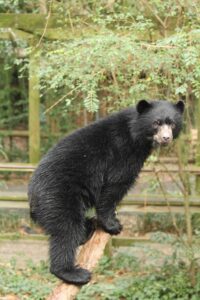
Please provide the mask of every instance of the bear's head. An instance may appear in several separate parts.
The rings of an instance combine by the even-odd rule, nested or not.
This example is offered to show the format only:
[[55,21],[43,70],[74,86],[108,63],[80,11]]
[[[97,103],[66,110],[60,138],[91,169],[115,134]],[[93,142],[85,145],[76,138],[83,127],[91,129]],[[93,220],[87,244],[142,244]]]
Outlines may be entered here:
[[182,117],[184,110],[184,104],[182,101],[178,101],[175,105],[171,102],[161,100],[159,101],[150,101],[142,100],[137,103],[136,109],[138,114],[137,119],[138,130],[139,128],[142,136],[146,139],[152,141],[153,146],[159,145],[160,146],[165,146],[171,143],[173,139],[177,138],[181,130],[182,124]]

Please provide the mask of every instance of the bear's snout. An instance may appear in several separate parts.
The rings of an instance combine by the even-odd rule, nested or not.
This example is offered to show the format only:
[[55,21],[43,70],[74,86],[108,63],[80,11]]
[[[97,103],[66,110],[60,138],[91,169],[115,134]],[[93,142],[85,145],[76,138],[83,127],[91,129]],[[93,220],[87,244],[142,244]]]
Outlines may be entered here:
[[170,125],[165,124],[159,127],[157,132],[154,136],[153,139],[156,143],[160,145],[165,146],[171,143],[173,139],[172,129]]

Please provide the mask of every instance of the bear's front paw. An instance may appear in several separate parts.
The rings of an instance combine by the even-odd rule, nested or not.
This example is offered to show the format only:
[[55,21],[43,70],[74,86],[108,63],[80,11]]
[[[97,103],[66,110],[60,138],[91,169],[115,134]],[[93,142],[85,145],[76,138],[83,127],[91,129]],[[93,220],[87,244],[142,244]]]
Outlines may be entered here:
[[121,232],[123,227],[119,221],[119,220],[115,218],[116,219],[110,219],[105,222],[104,221],[100,221],[98,224],[104,231],[112,235],[116,235],[120,233]]

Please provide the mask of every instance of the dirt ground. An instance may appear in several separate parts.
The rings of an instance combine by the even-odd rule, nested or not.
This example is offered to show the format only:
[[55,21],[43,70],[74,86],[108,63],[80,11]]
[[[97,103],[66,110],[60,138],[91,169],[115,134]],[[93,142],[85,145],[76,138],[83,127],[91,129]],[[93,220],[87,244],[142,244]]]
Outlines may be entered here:
[[46,241],[24,240],[13,240],[11,241],[0,241],[0,262],[4,263],[9,262],[12,258],[16,259],[16,265],[20,267],[25,267],[27,261],[31,260],[36,264],[44,260],[45,262],[48,258],[48,242]]
[[[26,265],[27,261],[33,261],[33,263],[37,264],[41,261],[45,261],[48,260],[48,241],[23,240],[15,240],[11,241],[0,241],[0,263],[8,263],[12,259],[16,259],[16,266],[23,269]],[[152,263],[152,258],[157,265],[161,265],[166,257],[170,257],[173,252],[172,246],[168,244],[153,243],[143,244],[136,243],[134,247],[121,247],[113,249],[113,253],[119,252],[123,252],[138,258],[139,260],[143,260],[146,263]],[[155,256],[148,256],[146,250],[148,246],[149,252],[154,252]]]

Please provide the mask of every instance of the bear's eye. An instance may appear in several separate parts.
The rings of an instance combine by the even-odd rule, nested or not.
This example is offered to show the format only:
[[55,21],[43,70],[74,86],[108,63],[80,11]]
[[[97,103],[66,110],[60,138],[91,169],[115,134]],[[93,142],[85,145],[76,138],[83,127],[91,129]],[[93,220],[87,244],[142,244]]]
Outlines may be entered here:
[[173,129],[174,129],[176,125],[175,124],[175,123],[172,119],[168,118],[166,118],[165,123],[171,127]]
[[173,129],[177,126],[176,125],[173,121],[171,124],[171,128]]
[[161,125],[161,121],[159,120],[157,120],[153,122],[153,128],[156,129]]

